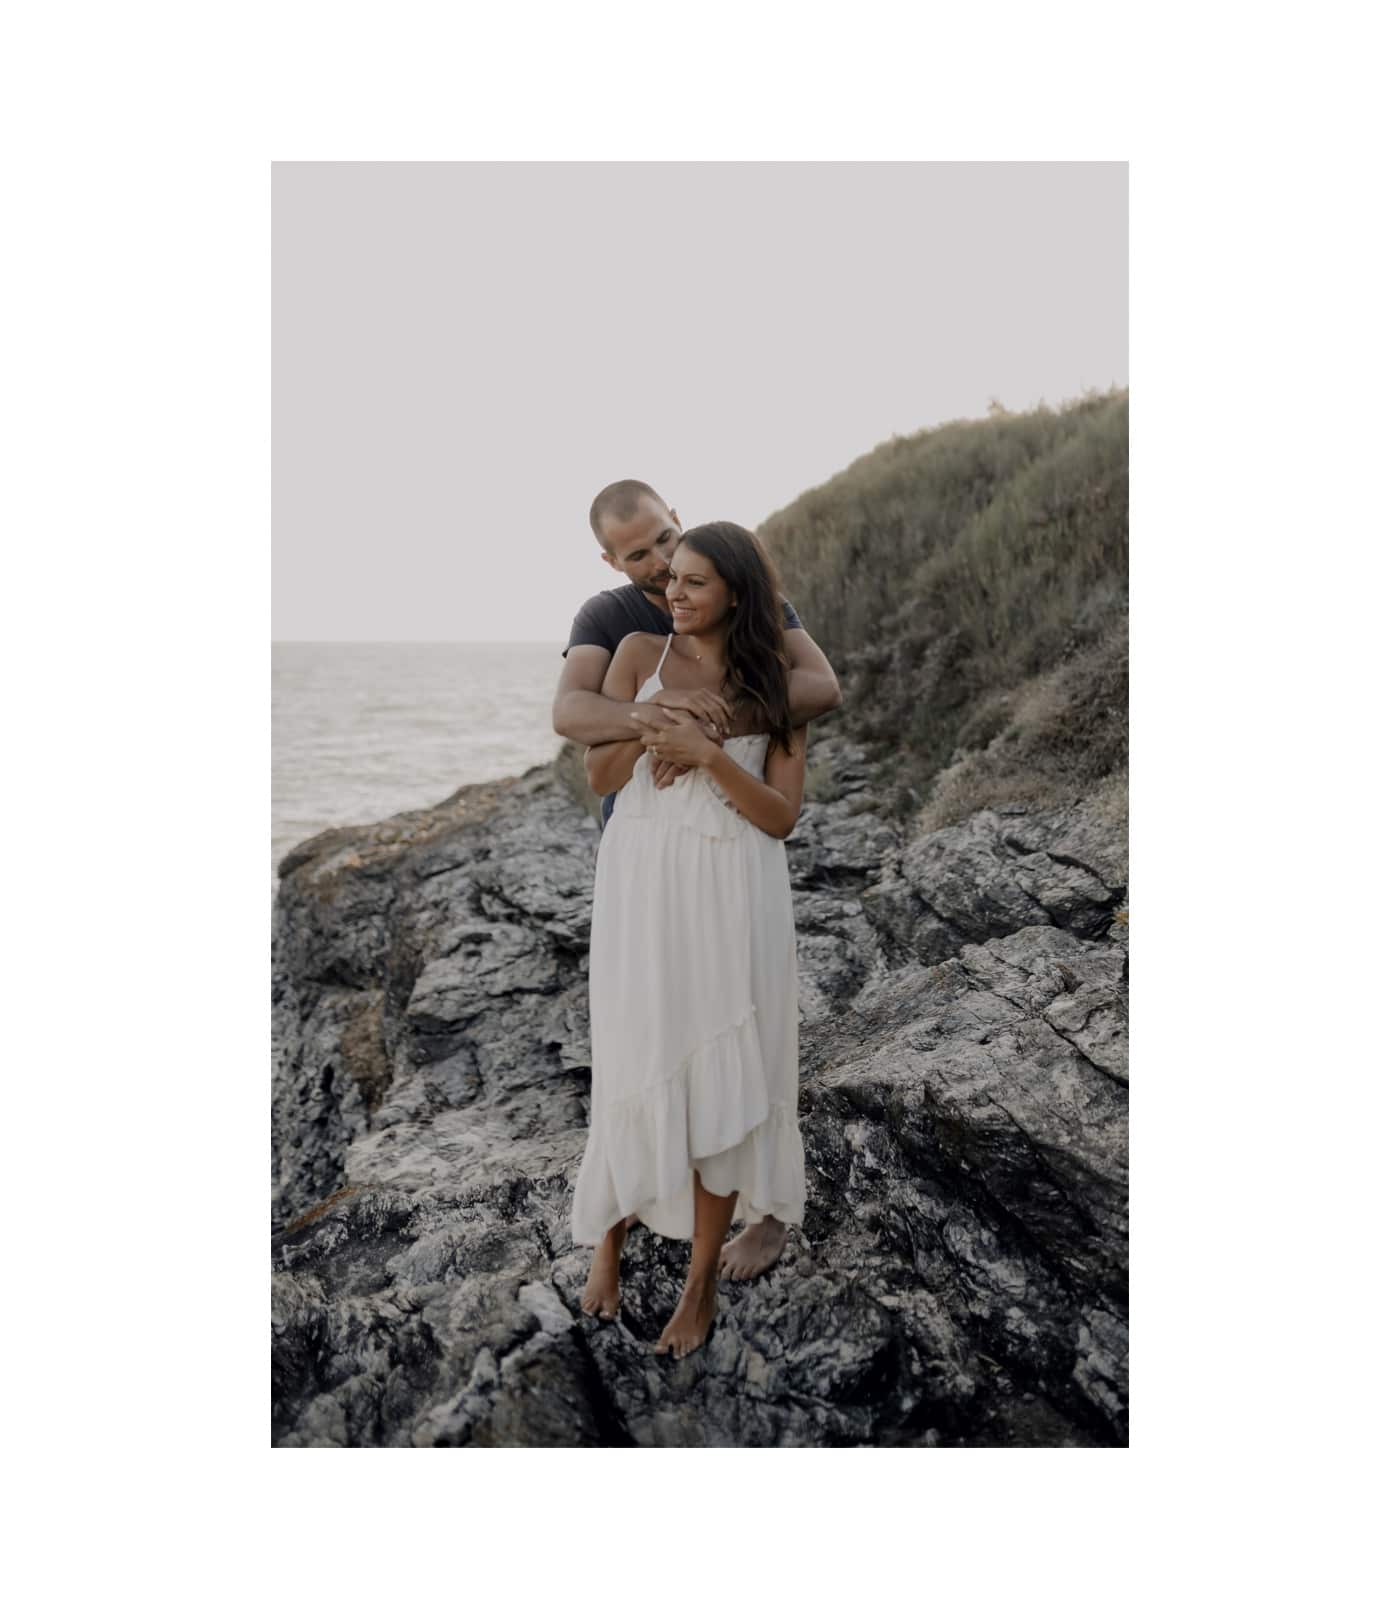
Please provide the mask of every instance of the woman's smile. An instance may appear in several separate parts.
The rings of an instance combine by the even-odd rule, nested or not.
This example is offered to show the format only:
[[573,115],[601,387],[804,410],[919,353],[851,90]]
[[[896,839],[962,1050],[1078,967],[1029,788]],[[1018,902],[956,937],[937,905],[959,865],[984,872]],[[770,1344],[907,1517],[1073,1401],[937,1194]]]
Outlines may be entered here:
[[671,555],[670,580],[666,590],[671,609],[674,629],[679,632],[710,632],[723,621],[725,610],[732,605],[731,590],[719,575],[712,560],[688,548],[683,538]]

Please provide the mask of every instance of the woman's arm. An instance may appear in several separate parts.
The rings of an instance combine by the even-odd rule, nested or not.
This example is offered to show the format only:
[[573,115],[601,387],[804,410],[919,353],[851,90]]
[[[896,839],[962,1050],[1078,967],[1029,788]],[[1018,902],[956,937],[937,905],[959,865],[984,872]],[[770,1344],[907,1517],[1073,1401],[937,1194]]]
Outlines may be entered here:
[[[637,759],[643,751],[642,743],[635,739],[620,739],[589,746],[584,757],[589,787],[599,796],[618,791],[630,780]],[[650,672],[640,670],[644,653],[650,651],[655,659],[660,655],[648,647],[646,633],[634,633],[623,639],[609,664],[600,689],[603,697],[631,705],[638,689]]]
[[744,816],[763,831],[776,838],[785,839],[796,825],[803,799],[807,729],[805,725],[793,730],[793,753],[785,753],[777,743],[771,743],[763,781],[735,762],[722,748],[716,748],[716,756],[707,768],[712,778]]
[[642,744],[632,740],[619,740],[592,746],[586,752],[586,771],[589,788],[600,797],[619,791],[631,780],[637,759],[643,751]]
[[[768,835],[785,839],[795,826],[802,804],[807,730],[805,726],[793,730],[793,753],[787,754],[777,744],[771,745],[763,780],[756,777],[731,758],[722,747],[708,739],[693,720],[662,727],[659,715],[649,727],[645,747],[663,759],[704,769],[743,816]],[[636,719],[649,723],[653,719],[643,714]]]

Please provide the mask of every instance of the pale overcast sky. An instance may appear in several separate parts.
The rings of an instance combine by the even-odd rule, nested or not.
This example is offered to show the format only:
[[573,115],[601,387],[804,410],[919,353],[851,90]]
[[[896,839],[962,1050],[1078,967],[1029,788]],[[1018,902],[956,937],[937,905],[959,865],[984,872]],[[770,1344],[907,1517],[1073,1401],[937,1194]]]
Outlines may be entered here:
[[[649,480],[690,524],[725,517],[750,527],[890,436],[985,412],[992,397],[1013,410],[1127,382],[1127,164],[280,164],[273,165],[273,635],[276,640],[560,640],[583,598],[623,579],[604,567],[586,521],[591,496],[611,479]],[[801,610],[801,577],[784,575],[784,589]]]

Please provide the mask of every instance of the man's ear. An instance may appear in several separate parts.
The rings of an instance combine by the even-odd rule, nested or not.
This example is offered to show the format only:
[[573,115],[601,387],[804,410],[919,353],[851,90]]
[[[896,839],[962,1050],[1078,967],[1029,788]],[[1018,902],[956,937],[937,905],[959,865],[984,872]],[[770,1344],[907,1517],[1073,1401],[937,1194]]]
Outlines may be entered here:
[[605,549],[600,553],[600,557],[611,567],[615,570],[620,570],[621,566],[611,552]]
[[668,512],[678,531],[683,532],[684,528],[675,508],[670,508]]

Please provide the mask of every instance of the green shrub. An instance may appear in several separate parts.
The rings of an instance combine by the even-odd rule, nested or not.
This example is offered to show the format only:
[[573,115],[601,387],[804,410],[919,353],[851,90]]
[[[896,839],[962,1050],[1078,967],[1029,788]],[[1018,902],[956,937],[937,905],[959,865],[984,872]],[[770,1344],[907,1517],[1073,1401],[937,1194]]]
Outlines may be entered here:
[[1066,796],[1126,764],[1126,680],[1128,397],[1117,390],[1068,405],[951,424],[886,443],[764,522],[759,529],[791,597],[842,677],[846,702],[836,721],[840,730],[866,744],[899,812],[927,806],[949,767],[963,768],[957,791],[944,778],[944,814],[954,797],[977,809],[979,776],[991,803],[1013,784],[1029,793],[1028,802]]

